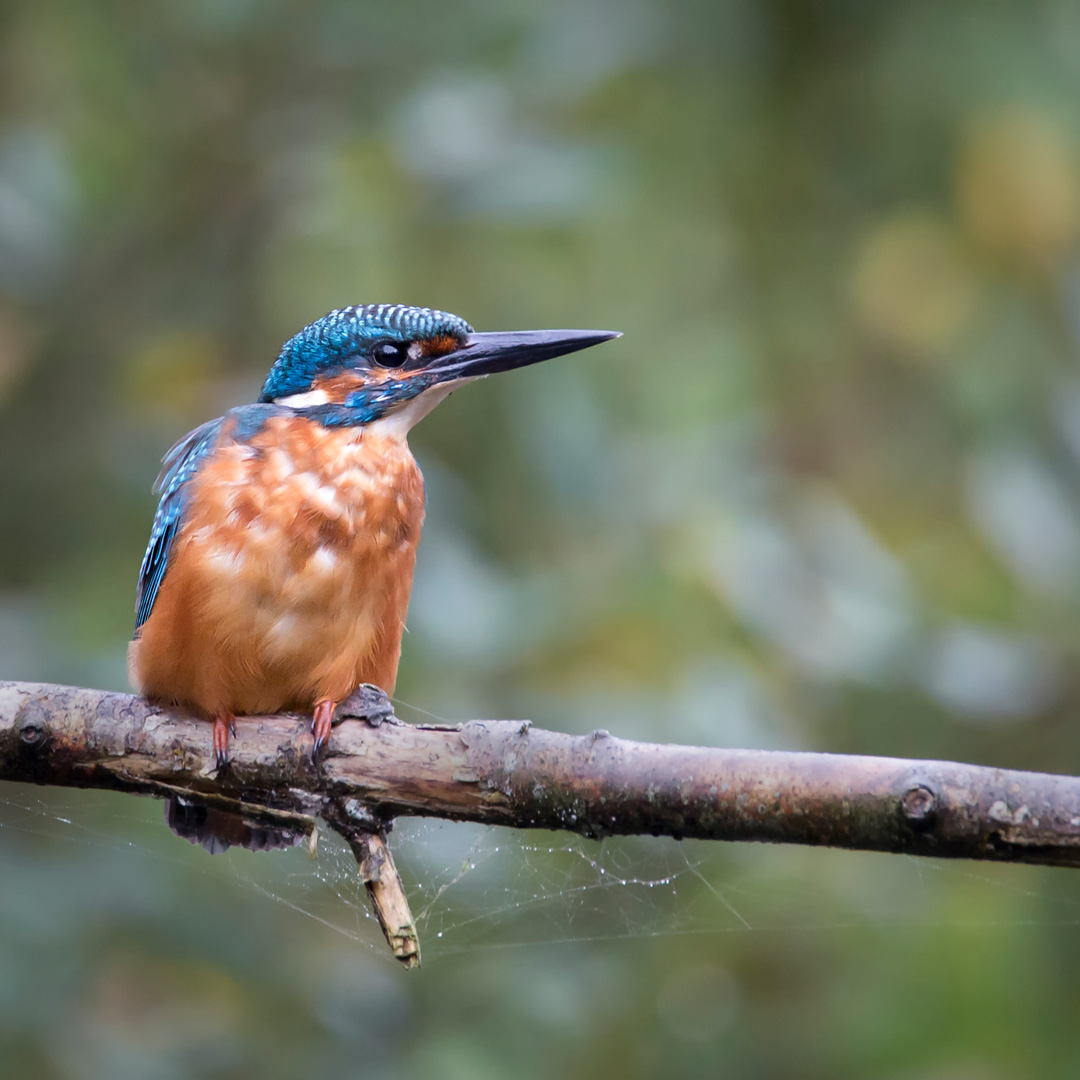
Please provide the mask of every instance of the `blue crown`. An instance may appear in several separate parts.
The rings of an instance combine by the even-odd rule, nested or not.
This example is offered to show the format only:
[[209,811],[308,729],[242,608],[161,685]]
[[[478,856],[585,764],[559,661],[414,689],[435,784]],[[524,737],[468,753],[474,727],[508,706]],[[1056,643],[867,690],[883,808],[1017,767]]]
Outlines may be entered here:
[[266,402],[307,391],[318,374],[343,366],[351,359],[367,351],[371,344],[379,340],[408,341],[448,335],[463,341],[474,329],[459,316],[433,309],[400,305],[379,304],[353,306],[335,310],[307,326],[285,343],[262,388],[259,401]]

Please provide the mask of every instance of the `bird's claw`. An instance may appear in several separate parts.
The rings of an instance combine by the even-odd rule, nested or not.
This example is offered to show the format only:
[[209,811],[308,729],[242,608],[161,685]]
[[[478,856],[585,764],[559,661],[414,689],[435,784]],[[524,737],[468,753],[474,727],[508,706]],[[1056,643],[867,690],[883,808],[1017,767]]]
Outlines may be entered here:
[[314,738],[312,757],[313,762],[317,764],[319,754],[330,735],[336,703],[328,700],[322,700],[317,703],[314,710],[311,727]]
[[231,715],[214,717],[213,726],[213,748],[216,767],[219,770],[226,768],[229,762],[228,753],[228,742],[230,734],[235,737],[236,733],[235,718]]

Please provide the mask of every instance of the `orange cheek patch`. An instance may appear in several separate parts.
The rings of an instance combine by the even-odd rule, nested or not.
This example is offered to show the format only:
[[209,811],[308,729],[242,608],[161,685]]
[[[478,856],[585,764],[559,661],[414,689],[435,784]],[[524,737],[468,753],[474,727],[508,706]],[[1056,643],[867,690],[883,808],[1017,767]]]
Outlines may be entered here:
[[312,386],[312,390],[320,390],[326,393],[329,401],[336,403],[344,402],[349,395],[362,387],[371,380],[357,371],[344,371],[332,376],[317,378]]
[[452,335],[441,335],[421,341],[421,352],[426,357],[436,357],[445,355],[458,349],[462,343]]

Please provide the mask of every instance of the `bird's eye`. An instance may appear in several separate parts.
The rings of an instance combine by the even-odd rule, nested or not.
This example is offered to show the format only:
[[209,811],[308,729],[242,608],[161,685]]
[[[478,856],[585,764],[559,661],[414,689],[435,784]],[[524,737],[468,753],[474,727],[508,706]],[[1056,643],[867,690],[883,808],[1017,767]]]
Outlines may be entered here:
[[380,366],[388,368],[397,368],[402,366],[408,358],[407,345],[383,341],[372,346],[371,355],[372,360]]

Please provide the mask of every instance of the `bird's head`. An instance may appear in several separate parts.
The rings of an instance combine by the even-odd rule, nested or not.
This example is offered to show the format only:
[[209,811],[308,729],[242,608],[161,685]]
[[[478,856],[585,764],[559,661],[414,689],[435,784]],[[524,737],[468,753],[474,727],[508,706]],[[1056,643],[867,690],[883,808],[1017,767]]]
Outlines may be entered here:
[[620,335],[612,331],[553,330],[476,333],[468,323],[453,314],[426,308],[379,304],[337,309],[306,327],[286,343],[265,382],[259,400],[308,411],[326,424],[363,424],[392,417],[398,418],[405,431],[462,383],[585,348]]

